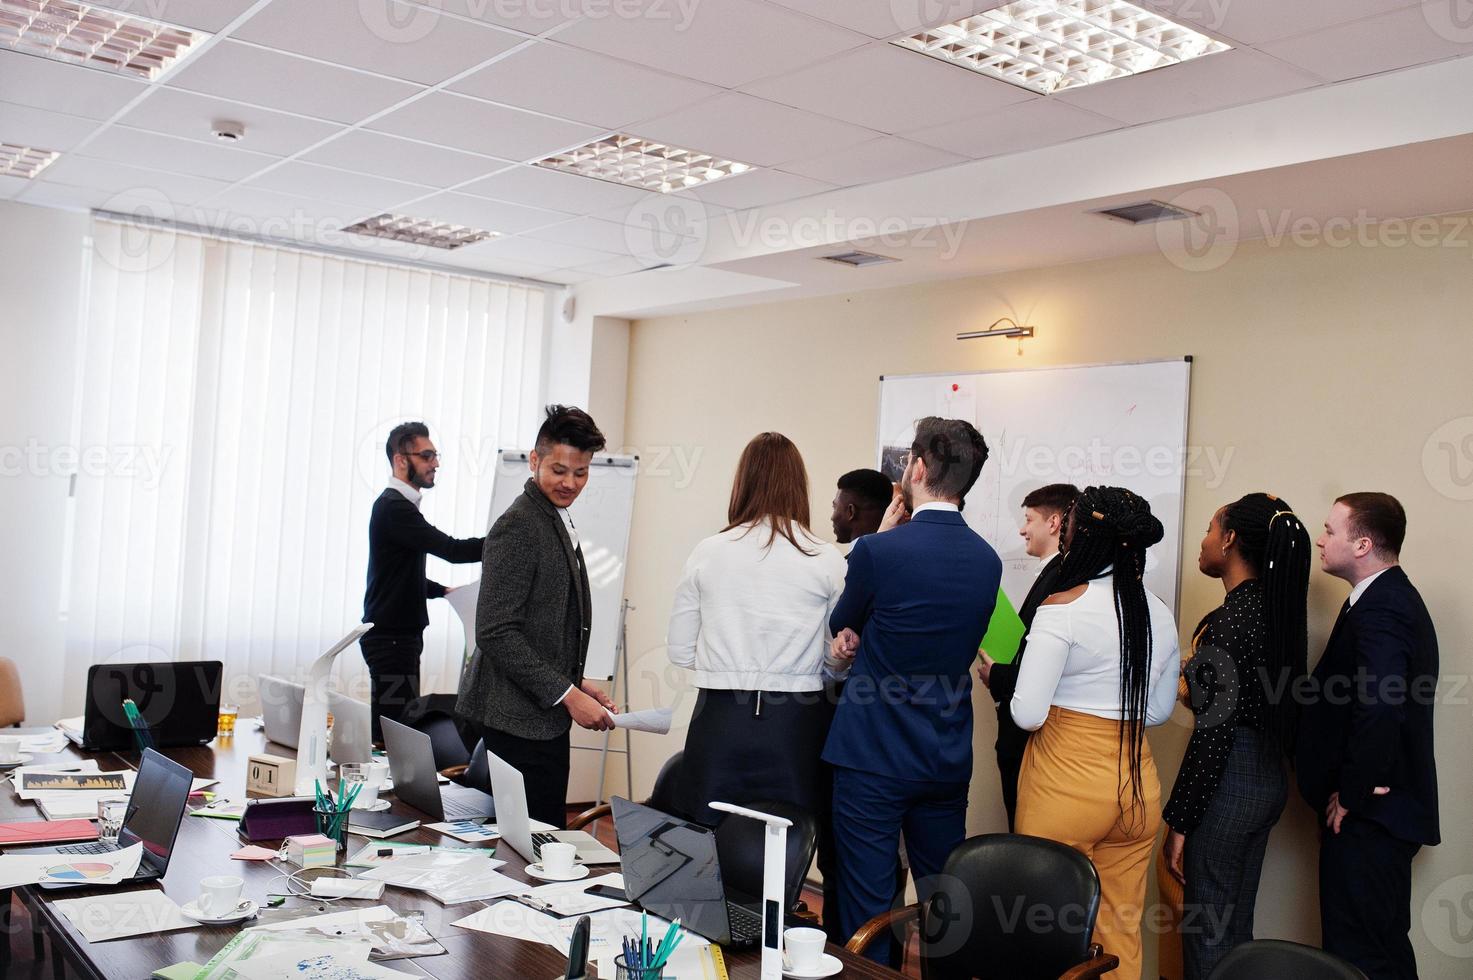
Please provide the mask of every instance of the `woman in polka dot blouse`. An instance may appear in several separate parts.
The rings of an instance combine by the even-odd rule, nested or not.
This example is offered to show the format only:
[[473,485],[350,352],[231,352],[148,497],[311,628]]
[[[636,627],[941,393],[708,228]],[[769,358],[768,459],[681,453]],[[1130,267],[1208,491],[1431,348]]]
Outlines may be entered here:
[[1286,502],[1266,493],[1252,493],[1215,512],[1199,552],[1199,570],[1223,582],[1225,603],[1204,617],[1194,635],[1193,654],[1183,667],[1196,725],[1163,818],[1169,827],[1163,858],[1172,877],[1183,885],[1182,942],[1186,980],[1205,978],[1232,947],[1252,939],[1255,898],[1269,833],[1285,807],[1288,787],[1283,759],[1291,747],[1294,715],[1287,693],[1306,670],[1306,606],[1311,550],[1308,532]]

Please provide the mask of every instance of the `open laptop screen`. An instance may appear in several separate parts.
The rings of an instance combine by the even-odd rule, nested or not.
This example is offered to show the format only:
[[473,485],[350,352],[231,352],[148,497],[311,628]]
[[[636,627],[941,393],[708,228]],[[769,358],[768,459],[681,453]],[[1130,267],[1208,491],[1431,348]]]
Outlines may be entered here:
[[686,927],[716,942],[729,942],[729,921],[726,898],[720,874],[714,835],[710,829],[618,797],[611,800],[626,895],[644,909],[670,920],[679,918]]
[[222,663],[216,660],[93,665],[88,672],[83,734],[83,747],[95,751],[128,750],[136,744],[134,733],[121,704],[131,698],[150,731],[153,744],[162,747],[201,745],[215,738],[221,694]]
[[162,872],[167,866],[187,802],[193,776],[188,769],[151,750],[145,750],[139,767],[118,841],[119,848],[142,843],[143,860]]

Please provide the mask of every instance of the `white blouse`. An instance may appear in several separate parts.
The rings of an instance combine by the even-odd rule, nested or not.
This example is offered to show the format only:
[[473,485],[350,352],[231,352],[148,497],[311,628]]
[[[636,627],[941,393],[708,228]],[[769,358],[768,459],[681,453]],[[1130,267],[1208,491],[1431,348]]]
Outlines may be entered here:
[[809,555],[802,552],[780,534],[773,537],[769,525],[728,530],[702,540],[690,555],[675,596],[667,637],[668,657],[674,665],[694,669],[697,688],[803,692],[823,689],[823,660],[831,638],[827,621],[843,590],[847,565],[838,547],[794,530]]
[[[1120,720],[1120,644],[1112,581],[1108,578],[1094,579],[1074,602],[1039,606],[1032,622],[1010,709],[1016,725],[1029,731],[1041,728],[1052,705],[1115,720]],[[1168,721],[1176,701],[1180,657],[1176,623],[1170,610],[1156,595],[1146,590],[1152,640],[1146,724],[1151,727]]]

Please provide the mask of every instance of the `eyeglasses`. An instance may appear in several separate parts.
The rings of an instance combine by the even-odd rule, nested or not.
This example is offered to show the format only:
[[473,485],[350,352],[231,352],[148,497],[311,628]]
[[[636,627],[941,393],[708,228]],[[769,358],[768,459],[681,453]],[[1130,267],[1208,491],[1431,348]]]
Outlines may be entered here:
[[439,457],[439,453],[434,450],[425,450],[412,453],[402,452],[398,454],[407,457],[416,457],[427,463],[436,461]]

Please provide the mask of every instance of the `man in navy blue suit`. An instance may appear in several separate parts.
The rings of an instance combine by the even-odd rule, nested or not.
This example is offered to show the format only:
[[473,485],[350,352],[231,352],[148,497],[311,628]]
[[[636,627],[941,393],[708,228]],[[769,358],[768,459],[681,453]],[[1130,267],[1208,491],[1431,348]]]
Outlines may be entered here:
[[[1001,561],[993,549],[964,522],[959,509],[989,454],[981,434],[967,422],[930,417],[920,420],[901,481],[901,493],[878,534],[858,538],[850,554],[845,589],[831,617],[831,662],[849,662],[850,668],[822,758],[834,767],[833,822],[840,880],[839,919],[846,936],[891,905],[897,844],[902,830],[912,870],[922,902],[950,852],[963,841],[968,787],[972,774],[973,711],[970,670],[993,610],[1001,578]],[[889,941],[872,943],[867,954],[881,963],[888,961]]]
[[1296,754],[1300,793],[1322,819],[1319,879],[1323,946],[1377,980],[1414,980],[1418,972],[1410,939],[1412,859],[1421,847],[1440,842],[1436,772],[1433,747],[1433,707],[1440,660],[1434,627],[1423,600],[1398,563],[1406,528],[1406,515],[1399,501],[1385,493],[1353,493],[1337,498],[1318,543],[1323,570],[1353,585],[1313,674],[1312,699],[1303,707]]

